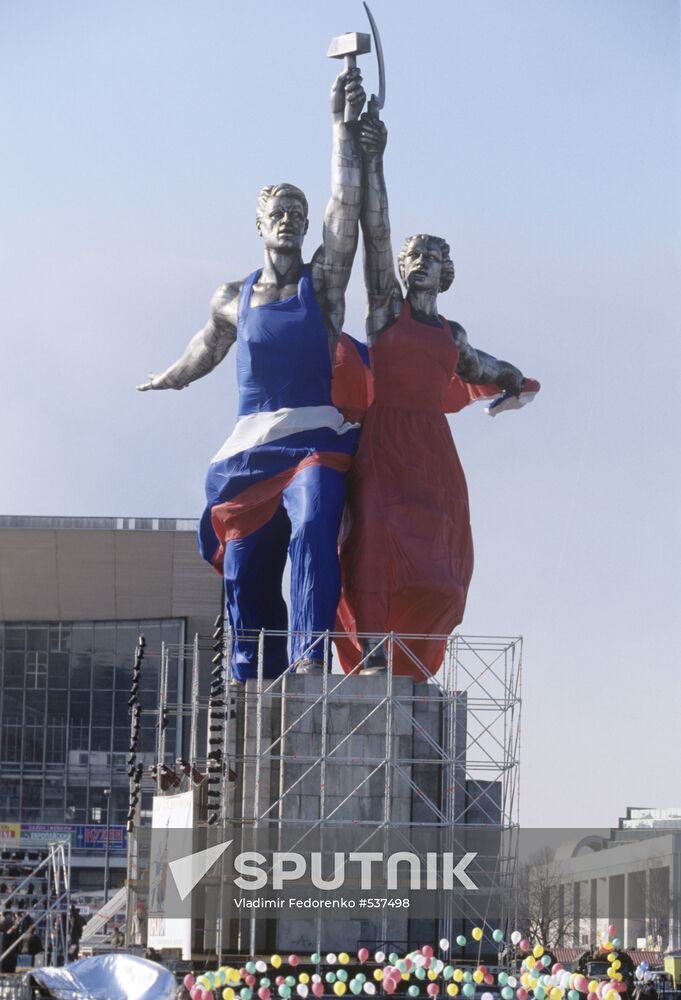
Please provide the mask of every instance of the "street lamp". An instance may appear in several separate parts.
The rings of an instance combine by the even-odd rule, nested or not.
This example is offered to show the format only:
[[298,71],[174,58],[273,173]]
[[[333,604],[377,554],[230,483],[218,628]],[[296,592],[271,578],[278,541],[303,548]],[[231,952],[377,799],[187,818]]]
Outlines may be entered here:
[[110,811],[112,788],[104,788],[103,793],[106,803],[106,833],[105,850],[104,873],[104,906],[108,901],[110,869],[110,851],[109,847],[110,835]]

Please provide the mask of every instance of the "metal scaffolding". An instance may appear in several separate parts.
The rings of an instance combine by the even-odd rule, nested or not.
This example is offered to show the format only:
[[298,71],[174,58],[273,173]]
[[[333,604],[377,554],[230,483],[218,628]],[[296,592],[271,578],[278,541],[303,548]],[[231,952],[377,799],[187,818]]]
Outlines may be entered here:
[[[284,634],[262,631],[252,638],[257,647],[257,677],[242,686],[230,685],[231,634],[219,619],[211,642],[196,640],[192,647],[163,648],[164,659],[187,654],[191,659],[191,698],[170,702],[163,682],[158,713],[157,762],[171,770],[176,764],[165,748],[165,722],[174,716],[184,728],[185,765],[176,788],[161,785],[162,766],[157,769],[157,795],[201,785],[198,826],[209,827],[215,841],[233,837],[235,829],[246,838],[267,830],[270,842],[293,844],[311,834],[330,844],[343,828],[357,830],[357,849],[381,832],[394,843],[413,846],[415,831],[430,830],[446,845],[494,831],[493,848],[478,860],[480,879],[489,891],[467,901],[465,919],[453,896],[433,918],[439,936],[453,940],[465,924],[493,920],[498,927],[512,923],[517,863],[518,793],[522,657],[520,637],[389,635],[373,638],[374,649],[363,648],[366,656],[351,673],[343,674],[334,658],[334,633],[315,638],[315,656],[323,645],[324,667],[317,675],[284,674],[272,680],[265,677],[267,640]],[[222,960],[226,954],[255,954],[272,947],[287,948],[286,930],[234,911],[226,897],[222,858],[219,872],[205,880],[205,900],[202,905],[203,951]],[[424,924],[383,912],[370,927],[366,920],[356,930],[365,943],[411,945]],[[444,642],[444,665],[434,678],[421,663],[415,650],[435,639]],[[330,927],[317,917],[308,917],[306,932],[311,950],[322,951]],[[370,677],[359,674],[376,646],[383,646],[388,662],[387,672]],[[391,668],[396,650],[408,658],[424,682],[394,675]],[[211,692],[202,678],[201,653],[212,644]]]

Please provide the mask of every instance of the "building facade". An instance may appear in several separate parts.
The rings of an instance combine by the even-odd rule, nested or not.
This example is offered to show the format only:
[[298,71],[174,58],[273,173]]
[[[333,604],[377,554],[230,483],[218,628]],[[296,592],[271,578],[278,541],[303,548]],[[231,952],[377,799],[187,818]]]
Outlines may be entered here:
[[[172,650],[168,680],[169,695],[183,697],[188,681],[188,647],[197,633],[209,637],[221,602],[221,581],[198,556],[194,521],[169,519],[0,517],[0,839],[7,848],[20,836],[23,842],[44,840],[58,832],[70,838],[74,851],[75,887],[102,886],[102,856],[108,841],[112,854],[113,884],[122,881],[128,796],[127,756],[130,736],[129,700],[135,649],[140,634],[147,642],[139,695],[143,711],[137,757],[148,765],[155,763],[156,721],[143,713],[158,705],[160,653],[163,645]],[[169,719],[165,745],[179,756],[183,745],[182,720]]]

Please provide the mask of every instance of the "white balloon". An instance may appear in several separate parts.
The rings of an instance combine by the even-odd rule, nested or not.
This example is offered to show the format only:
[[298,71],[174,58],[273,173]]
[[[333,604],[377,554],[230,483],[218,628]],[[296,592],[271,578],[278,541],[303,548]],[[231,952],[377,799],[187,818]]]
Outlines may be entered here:
[[439,941],[439,946],[441,950],[446,951],[449,949],[450,945],[449,939],[443,938]]
[[511,941],[515,946],[521,941],[522,937],[522,933],[516,930],[511,933]]
[[308,985],[299,983],[296,987],[296,991],[298,995],[302,998],[307,997],[309,990]]
[[376,987],[374,983],[368,980],[364,984],[364,991],[367,995],[372,996],[376,994]]
[[513,976],[509,976],[507,981],[507,985],[512,988],[513,988],[517,987],[518,983],[517,979]]
[[332,953],[328,953],[326,956],[326,962],[329,964],[334,964],[337,962],[337,958],[336,954]]
[[266,972],[268,967],[266,962],[262,960],[259,960],[255,963],[256,971],[262,973]]
[[384,962],[386,957],[384,952],[379,950],[375,954],[375,958],[376,962]]

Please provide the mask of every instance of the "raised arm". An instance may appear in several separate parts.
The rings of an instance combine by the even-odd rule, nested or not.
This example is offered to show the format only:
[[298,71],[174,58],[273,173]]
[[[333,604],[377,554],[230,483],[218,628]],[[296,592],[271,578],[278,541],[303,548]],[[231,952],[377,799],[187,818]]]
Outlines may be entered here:
[[363,157],[363,174],[361,220],[364,248],[364,272],[367,297],[367,312],[366,329],[369,343],[374,342],[380,334],[398,318],[403,300],[400,284],[394,269],[394,261],[391,239],[387,192],[383,169],[383,154],[387,138],[387,131],[383,122],[377,117],[364,114],[361,119],[360,141]]
[[332,147],[331,194],[324,216],[322,244],[312,258],[312,278],[330,334],[335,342],[342,331],[345,309],[345,294],[350,276],[358,239],[361,192],[361,155],[357,139],[355,121],[347,125],[344,120],[345,106],[349,106],[354,119],[358,118],[365,100],[360,71],[356,68],[344,71],[336,78],[331,93],[332,127],[333,142]]
[[494,384],[516,396],[520,393],[523,376],[521,371],[508,362],[497,359],[483,351],[474,348],[469,343],[465,329],[459,323],[448,321],[459,349],[459,361],[457,367],[457,374],[465,381],[476,385]]
[[143,392],[152,389],[183,389],[192,382],[210,373],[224,358],[236,338],[237,306],[241,283],[233,283],[220,286],[211,300],[211,314],[206,326],[194,335],[181,357],[161,374],[151,374],[147,382],[136,387]]

